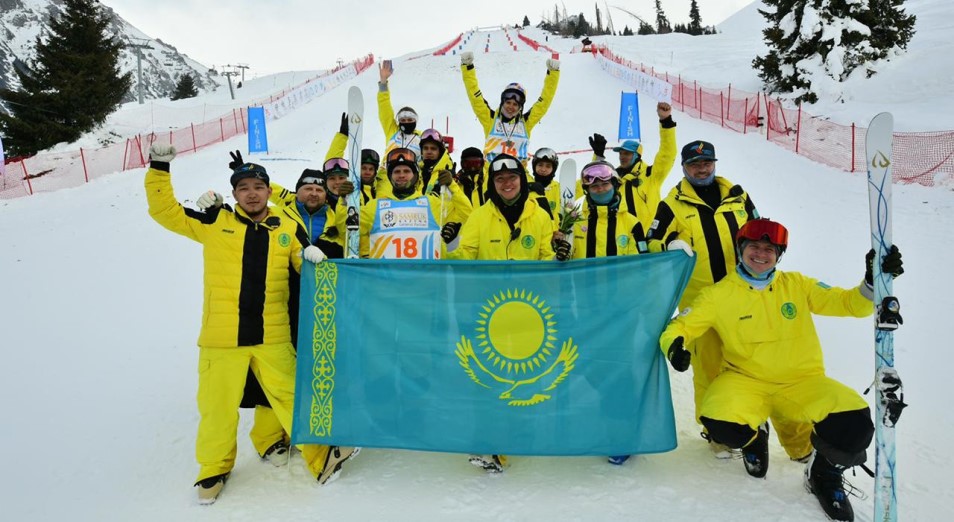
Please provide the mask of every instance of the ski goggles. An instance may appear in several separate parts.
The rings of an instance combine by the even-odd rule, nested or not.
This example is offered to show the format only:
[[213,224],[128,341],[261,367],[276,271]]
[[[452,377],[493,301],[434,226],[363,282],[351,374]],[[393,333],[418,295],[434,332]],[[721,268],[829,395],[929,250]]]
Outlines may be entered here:
[[346,159],[342,158],[331,158],[324,163],[322,170],[327,174],[344,171],[344,172],[348,172],[350,169],[350,164]]
[[583,183],[588,185],[600,181],[610,182],[616,175],[616,171],[610,164],[602,162],[587,164],[581,171],[581,176]]
[[399,163],[405,162],[416,163],[417,160],[416,155],[412,150],[405,148],[395,148],[387,153],[387,157],[386,158],[388,163],[398,162]]
[[376,166],[380,164],[380,158],[379,154],[375,151],[370,149],[366,149],[362,151],[362,158],[361,160],[362,164],[372,164]]
[[519,161],[512,157],[506,156],[495,158],[491,163],[490,171],[494,173],[505,171],[514,171],[520,173],[523,169]]
[[422,142],[426,140],[437,141],[438,143],[442,143],[442,136],[437,130],[433,129],[427,129],[421,133],[420,141]]
[[474,171],[478,170],[482,168],[485,160],[481,157],[470,157],[462,159],[461,164],[464,169],[470,171]]
[[736,242],[739,243],[743,240],[757,241],[766,240],[771,244],[785,248],[788,240],[788,232],[786,228],[780,224],[765,218],[747,221],[738,231],[736,237]]
[[557,163],[557,153],[553,149],[549,148],[541,148],[534,153],[534,159],[539,160],[544,160],[549,161],[552,163]]

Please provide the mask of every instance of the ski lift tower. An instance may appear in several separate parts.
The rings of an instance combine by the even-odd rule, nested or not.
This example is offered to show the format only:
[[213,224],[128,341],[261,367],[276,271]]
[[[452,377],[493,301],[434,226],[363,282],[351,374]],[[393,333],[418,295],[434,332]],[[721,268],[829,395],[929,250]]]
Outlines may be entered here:
[[138,104],[144,104],[144,102],[142,68],[142,54],[141,49],[148,48],[152,46],[142,42],[149,42],[149,39],[135,39],[140,41],[141,43],[132,43],[126,44],[126,47],[135,49],[137,60],[137,80]]

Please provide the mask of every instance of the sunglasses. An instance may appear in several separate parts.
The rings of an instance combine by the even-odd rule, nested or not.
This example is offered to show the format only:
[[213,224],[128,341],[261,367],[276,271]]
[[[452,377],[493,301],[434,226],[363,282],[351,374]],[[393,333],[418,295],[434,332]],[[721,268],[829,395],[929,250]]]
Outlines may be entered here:
[[350,165],[348,161],[343,158],[331,158],[324,163],[323,168],[325,172],[342,170],[347,171],[350,169]]
[[520,163],[515,159],[511,157],[501,157],[492,161],[491,166],[491,170],[495,172],[506,170],[510,170],[519,172],[521,169]]
[[388,163],[397,162],[416,162],[416,154],[412,150],[405,148],[395,148],[387,153],[387,157],[386,158]]
[[604,163],[596,163],[585,166],[581,172],[582,181],[586,184],[591,184],[597,181],[611,181],[616,173],[615,169],[611,165]]
[[788,231],[784,226],[768,219],[757,219],[746,222],[737,233],[737,242],[743,239],[753,241],[766,240],[772,244],[778,246],[787,247]]

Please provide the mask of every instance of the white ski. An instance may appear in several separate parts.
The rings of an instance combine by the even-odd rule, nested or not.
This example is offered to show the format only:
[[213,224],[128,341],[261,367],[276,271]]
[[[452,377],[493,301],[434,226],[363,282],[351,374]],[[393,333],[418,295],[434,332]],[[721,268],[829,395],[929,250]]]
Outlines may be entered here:
[[360,228],[359,224],[361,193],[361,161],[364,102],[361,90],[356,86],[351,86],[348,92],[349,137],[348,144],[349,178],[356,189],[347,196],[346,243],[345,258],[354,259],[359,257],[359,241]]
[[871,122],[866,134],[866,155],[872,249],[874,249],[873,276],[875,312],[875,377],[876,399],[875,430],[876,454],[874,499],[875,503],[875,520],[882,522],[895,522],[897,518],[897,490],[895,448],[895,426],[903,406],[900,378],[894,368],[893,331],[901,324],[898,301],[893,295],[893,275],[881,273],[881,261],[892,246],[891,192],[892,180],[892,150],[893,116],[889,113],[879,113]]

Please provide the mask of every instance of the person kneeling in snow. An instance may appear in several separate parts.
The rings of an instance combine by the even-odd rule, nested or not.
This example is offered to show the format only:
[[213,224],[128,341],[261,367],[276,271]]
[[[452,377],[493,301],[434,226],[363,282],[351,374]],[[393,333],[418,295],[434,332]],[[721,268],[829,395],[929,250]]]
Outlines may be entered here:
[[[851,289],[832,287],[799,273],[776,271],[776,265],[788,246],[788,232],[784,226],[767,219],[754,219],[742,226],[735,237],[739,260],[736,271],[705,290],[664,330],[659,343],[674,369],[681,372],[689,369],[691,353],[683,347],[712,327],[723,341],[723,372],[708,386],[700,410],[701,421],[714,441],[743,450],[748,474],[765,477],[768,461],[768,435],[764,422],[771,416],[813,425],[811,440],[813,447],[805,472],[805,483],[831,519],[853,521],[853,511],[847,496],[842,475],[847,468],[864,463],[874,431],[868,404],[856,391],[826,376],[820,342],[811,315],[867,317],[873,313],[872,267],[874,252],[869,253],[865,281]],[[900,252],[894,246],[882,261],[882,272],[895,277],[903,272]]]

